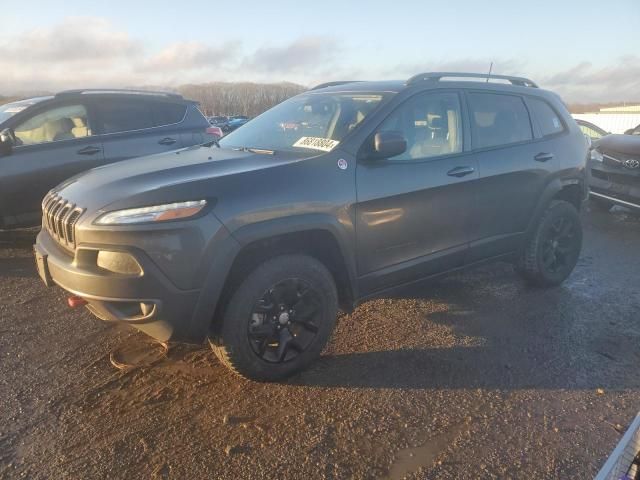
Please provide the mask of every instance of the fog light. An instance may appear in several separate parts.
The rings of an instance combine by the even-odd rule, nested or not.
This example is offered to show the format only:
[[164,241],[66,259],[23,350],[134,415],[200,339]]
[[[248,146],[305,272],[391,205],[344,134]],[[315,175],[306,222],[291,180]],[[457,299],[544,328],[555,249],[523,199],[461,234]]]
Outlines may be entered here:
[[102,250],[98,252],[97,259],[97,266],[108,271],[124,275],[138,275],[142,274],[142,269],[134,257],[127,253],[120,252],[106,251]]
[[143,317],[146,317],[150,315],[153,311],[155,307],[154,303],[149,303],[141,302],[140,305],[141,312]]

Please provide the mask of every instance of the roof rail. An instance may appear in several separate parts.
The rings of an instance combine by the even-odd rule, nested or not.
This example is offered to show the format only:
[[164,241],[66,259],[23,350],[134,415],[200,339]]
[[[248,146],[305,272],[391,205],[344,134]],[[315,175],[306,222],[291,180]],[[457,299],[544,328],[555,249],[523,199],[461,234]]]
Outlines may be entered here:
[[163,96],[170,98],[183,99],[182,95],[170,92],[146,90],[124,89],[73,89],[60,92],[55,95],[57,97],[72,95],[97,94],[123,94],[140,95]]
[[309,90],[315,90],[329,87],[334,86],[342,85],[345,84],[363,82],[361,81],[331,81],[333,82],[328,82],[317,85]]
[[490,74],[476,73],[450,72],[429,72],[418,74],[410,78],[405,84],[410,85],[423,81],[439,81],[446,77],[455,78],[480,78],[488,80],[493,79],[507,80],[514,85],[538,88],[538,85],[531,80],[523,77]]

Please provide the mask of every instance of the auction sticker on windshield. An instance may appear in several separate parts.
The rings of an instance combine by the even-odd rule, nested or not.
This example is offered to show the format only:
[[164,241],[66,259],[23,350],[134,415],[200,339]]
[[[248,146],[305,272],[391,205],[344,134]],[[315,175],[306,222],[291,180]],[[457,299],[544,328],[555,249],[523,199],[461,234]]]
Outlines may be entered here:
[[340,142],[336,140],[324,138],[316,137],[302,137],[292,145],[293,147],[306,148],[324,151],[329,152],[335,148]]

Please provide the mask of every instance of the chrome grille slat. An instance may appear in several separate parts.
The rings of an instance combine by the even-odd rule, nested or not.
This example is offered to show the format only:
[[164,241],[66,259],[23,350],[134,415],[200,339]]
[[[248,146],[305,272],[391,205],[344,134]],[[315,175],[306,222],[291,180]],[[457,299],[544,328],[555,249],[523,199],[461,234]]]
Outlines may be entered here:
[[80,210],[75,209],[71,211],[69,218],[67,219],[67,223],[66,227],[69,240],[70,243],[75,244],[75,224],[79,218],[81,214]]
[[60,207],[57,211],[54,221],[55,221],[54,228],[56,234],[60,239],[64,239],[63,235],[63,231],[62,218],[66,215],[68,208],[68,204],[62,203]]
[[70,205],[66,203],[59,211],[57,215],[56,226],[56,231],[59,237],[67,242],[67,240],[64,234],[65,229],[63,223],[64,219],[70,211]]
[[51,237],[64,247],[69,250],[75,249],[75,226],[78,220],[83,213],[83,209],[79,208],[74,204],[66,200],[54,193],[49,193],[44,199],[42,203],[43,213],[43,228],[47,230]]
[[60,203],[58,199],[52,206],[49,211],[48,219],[49,221],[49,225],[52,232],[53,233],[55,233],[55,215],[60,207]]
[[69,219],[74,210],[75,206],[76,205],[70,204],[68,206],[67,212],[61,220],[62,227],[61,225],[62,233],[61,231],[63,237],[68,244],[72,243],[73,241],[72,235],[69,234],[69,229],[67,228],[69,224]]

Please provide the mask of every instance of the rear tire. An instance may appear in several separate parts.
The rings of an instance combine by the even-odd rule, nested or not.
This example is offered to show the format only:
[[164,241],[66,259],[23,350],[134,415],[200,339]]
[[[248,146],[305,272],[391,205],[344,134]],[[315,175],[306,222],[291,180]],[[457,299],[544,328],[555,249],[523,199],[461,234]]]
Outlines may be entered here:
[[523,252],[518,265],[518,271],[530,284],[543,287],[550,287],[559,285],[570,275],[578,261],[582,244],[582,228],[579,213],[573,205],[565,201],[559,200],[553,200],[540,219],[531,237],[528,241]]
[[314,258],[304,255],[281,255],[265,262],[249,273],[233,294],[224,311],[220,339],[216,342],[210,341],[212,348],[221,362],[237,374],[246,378],[259,381],[274,381],[283,379],[305,368],[318,357],[329,338],[336,320],[338,300],[334,279],[325,266]]

